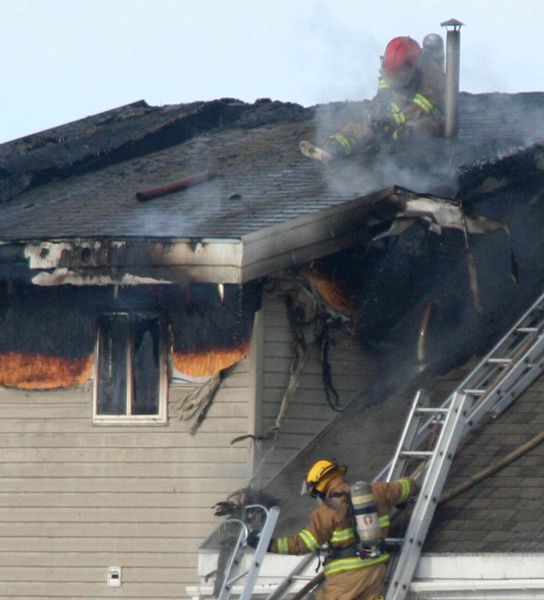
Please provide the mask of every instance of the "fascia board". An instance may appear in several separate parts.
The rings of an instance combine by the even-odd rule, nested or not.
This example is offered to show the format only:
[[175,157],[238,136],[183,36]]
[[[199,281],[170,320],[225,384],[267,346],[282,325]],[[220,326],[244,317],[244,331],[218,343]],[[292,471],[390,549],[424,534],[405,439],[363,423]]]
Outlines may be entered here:
[[423,582],[413,581],[409,587],[410,597],[414,600],[431,598],[435,600],[535,600],[544,598],[544,579],[535,579],[487,580],[483,581],[466,579],[458,580],[434,580]]
[[[243,250],[241,239],[202,239],[195,240],[126,240],[92,239],[32,240],[19,244],[21,248],[20,257],[27,266],[30,281],[37,285],[92,285],[170,283],[197,281],[216,283],[240,283],[242,279],[241,269]],[[21,263],[0,264],[0,274],[8,274],[16,268],[21,272]]]
[[375,203],[391,194],[393,189],[388,189],[309,215],[304,216],[243,236],[242,240],[244,249],[243,264],[244,280],[246,281],[276,270],[318,258],[365,241],[365,229],[368,223],[370,209]]

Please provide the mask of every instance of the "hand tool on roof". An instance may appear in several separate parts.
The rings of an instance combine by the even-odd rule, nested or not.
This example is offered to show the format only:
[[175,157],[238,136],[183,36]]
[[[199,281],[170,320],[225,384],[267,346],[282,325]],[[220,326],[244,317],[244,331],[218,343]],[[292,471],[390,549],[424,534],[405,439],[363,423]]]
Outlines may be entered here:
[[157,187],[136,193],[136,199],[142,202],[147,201],[173,193],[184,190],[190,187],[204,183],[216,177],[216,173],[211,170],[207,170],[200,173]]

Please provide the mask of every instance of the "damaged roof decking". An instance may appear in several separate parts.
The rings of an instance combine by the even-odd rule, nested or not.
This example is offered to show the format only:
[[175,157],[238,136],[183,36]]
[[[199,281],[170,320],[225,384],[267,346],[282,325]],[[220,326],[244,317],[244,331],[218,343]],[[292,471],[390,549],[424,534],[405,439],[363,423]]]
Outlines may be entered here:
[[[353,243],[360,224],[349,202],[398,183],[421,192],[440,192],[454,195],[457,188],[457,166],[506,151],[513,146],[533,142],[544,134],[544,94],[523,94],[515,95],[462,95],[460,105],[460,131],[458,140],[437,140],[407,169],[380,158],[371,163],[356,158],[326,168],[299,155],[298,140],[321,138],[362,108],[360,103],[338,104],[309,109],[290,104],[263,101],[250,105],[230,100],[157,108],[138,103],[3,145],[0,152],[0,192],[3,205],[0,226],[0,240],[11,242],[38,240],[106,240],[144,242],[151,240],[206,241],[199,251],[210,250],[219,264],[240,264],[242,252],[253,242],[257,259],[263,262],[259,268],[249,269],[245,279],[261,275],[266,270],[317,257]],[[216,170],[217,177],[207,183],[145,203],[135,200],[135,193],[208,169]],[[184,251],[178,261],[209,260]],[[224,278],[224,274],[211,276],[208,280],[240,281],[240,275]],[[278,252],[284,254],[281,260],[265,262]],[[430,156],[436,170],[428,170]],[[306,253],[296,255],[300,248],[306,246]]]

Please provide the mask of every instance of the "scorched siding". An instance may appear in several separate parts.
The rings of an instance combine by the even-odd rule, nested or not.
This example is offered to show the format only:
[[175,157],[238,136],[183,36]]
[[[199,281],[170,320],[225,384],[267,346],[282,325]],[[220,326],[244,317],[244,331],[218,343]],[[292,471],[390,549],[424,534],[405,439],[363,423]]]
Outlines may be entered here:
[[[186,587],[195,580],[198,547],[217,524],[212,508],[213,504],[246,483],[250,464],[247,443],[230,446],[232,438],[248,432],[250,376],[249,361],[243,360],[225,381],[198,432],[193,437],[173,414],[173,404],[188,390],[181,385],[170,388],[170,418],[167,426],[93,426],[91,420],[91,387],[65,391],[29,392],[0,389],[0,597],[100,598],[105,597],[142,598],[182,598]],[[107,566],[122,566],[122,588],[109,588],[106,584]]]

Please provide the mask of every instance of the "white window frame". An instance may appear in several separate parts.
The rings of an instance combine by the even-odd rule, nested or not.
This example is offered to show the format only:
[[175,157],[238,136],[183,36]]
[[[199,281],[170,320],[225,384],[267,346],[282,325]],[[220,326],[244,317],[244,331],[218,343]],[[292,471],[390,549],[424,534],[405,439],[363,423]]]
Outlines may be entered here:
[[166,336],[167,330],[159,314],[145,311],[133,311],[120,310],[103,312],[100,316],[127,316],[132,324],[135,315],[154,317],[159,318],[159,413],[152,415],[134,415],[130,414],[132,407],[132,383],[134,333],[132,326],[128,340],[126,396],[126,413],[118,415],[105,415],[97,413],[97,409],[99,381],[99,374],[100,332],[97,326],[97,334],[93,375],[92,423],[96,425],[165,425],[168,419],[167,412],[168,381],[167,370],[167,349]]

